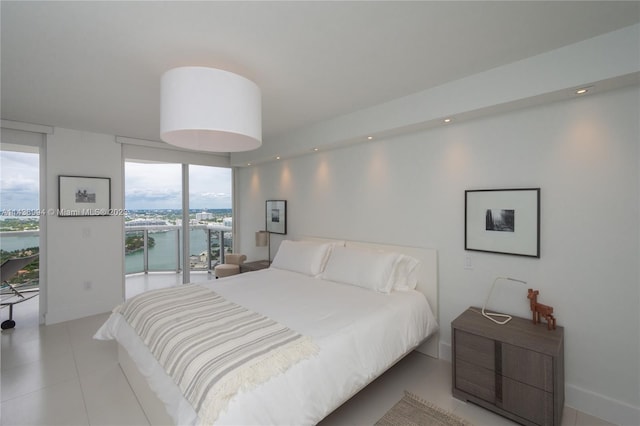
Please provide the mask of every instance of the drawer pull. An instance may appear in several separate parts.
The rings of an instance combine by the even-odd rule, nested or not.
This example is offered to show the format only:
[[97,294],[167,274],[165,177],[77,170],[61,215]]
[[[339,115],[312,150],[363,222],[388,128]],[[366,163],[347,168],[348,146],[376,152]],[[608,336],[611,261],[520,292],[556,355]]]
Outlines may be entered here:
[[495,341],[494,356],[495,363],[494,367],[495,373],[495,393],[496,401],[500,403],[502,402],[502,382],[501,378],[502,374],[502,343],[498,341]]

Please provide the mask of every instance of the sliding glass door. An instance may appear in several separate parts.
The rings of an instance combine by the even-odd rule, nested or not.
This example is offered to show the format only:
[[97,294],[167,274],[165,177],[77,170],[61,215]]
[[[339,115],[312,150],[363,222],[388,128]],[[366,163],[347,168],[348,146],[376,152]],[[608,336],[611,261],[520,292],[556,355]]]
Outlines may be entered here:
[[191,270],[212,270],[216,264],[223,263],[225,253],[232,250],[232,188],[231,169],[217,167],[189,165],[189,201],[191,230],[190,235],[190,262]]
[[127,274],[174,271],[183,273],[183,282],[189,282],[190,271],[209,271],[223,258],[225,250],[230,250],[232,246],[232,170],[228,168],[171,163],[125,160],[125,206],[127,213],[125,224],[125,270]]
[[127,214],[125,221],[125,273],[157,271],[181,271],[180,252],[180,231],[182,223],[182,170],[180,164],[125,161],[125,207]]
[[[35,260],[10,276],[2,276],[3,301],[18,302],[20,297],[10,297],[12,293],[6,284],[11,284],[26,298],[39,292],[40,282],[40,224],[43,213],[40,207],[40,160],[39,147],[1,143],[0,148],[0,168],[1,172],[0,205],[2,212],[0,218],[0,264],[9,259],[31,257],[38,254]],[[31,325],[39,325],[39,298],[32,298],[20,306],[16,313],[18,318],[11,318],[26,326],[25,321]],[[9,310],[2,309],[2,321],[9,320]]]

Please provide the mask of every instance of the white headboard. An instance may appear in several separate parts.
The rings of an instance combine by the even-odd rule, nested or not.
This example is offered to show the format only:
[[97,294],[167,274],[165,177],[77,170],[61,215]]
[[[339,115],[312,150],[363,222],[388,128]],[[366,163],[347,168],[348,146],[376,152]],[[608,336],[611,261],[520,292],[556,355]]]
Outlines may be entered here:
[[[439,322],[438,305],[438,273],[437,250],[429,248],[390,245],[377,243],[360,242],[307,236],[298,238],[300,239],[327,242],[344,242],[347,247],[358,247],[384,251],[401,253],[415,258],[420,261],[417,290],[421,292],[425,295],[436,318]],[[439,342],[438,333],[435,333],[432,337],[418,347],[417,350],[427,355],[438,358],[438,348]]]

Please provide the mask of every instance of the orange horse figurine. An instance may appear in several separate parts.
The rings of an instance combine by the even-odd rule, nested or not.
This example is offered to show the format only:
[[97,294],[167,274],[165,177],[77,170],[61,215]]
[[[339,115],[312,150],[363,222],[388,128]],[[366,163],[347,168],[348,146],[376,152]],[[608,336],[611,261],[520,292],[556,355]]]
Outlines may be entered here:
[[537,298],[539,292],[538,290],[528,289],[528,295],[527,297],[530,301],[531,310],[533,314],[533,323],[536,324],[540,322],[540,318],[541,316],[545,318],[547,322],[547,326],[549,330],[556,329],[556,321],[553,315],[553,307],[538,303]]

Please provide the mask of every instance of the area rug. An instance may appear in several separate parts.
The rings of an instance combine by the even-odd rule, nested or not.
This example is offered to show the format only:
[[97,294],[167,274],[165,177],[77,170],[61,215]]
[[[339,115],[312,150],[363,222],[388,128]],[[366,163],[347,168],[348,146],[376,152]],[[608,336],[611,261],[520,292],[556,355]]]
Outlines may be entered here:
[[405,391],[404,397],[389,410],[375,425],[378,426],[472,426],[472,424],[464,419],[433,404],[409,392]]

